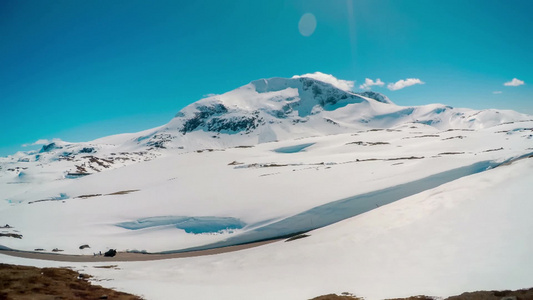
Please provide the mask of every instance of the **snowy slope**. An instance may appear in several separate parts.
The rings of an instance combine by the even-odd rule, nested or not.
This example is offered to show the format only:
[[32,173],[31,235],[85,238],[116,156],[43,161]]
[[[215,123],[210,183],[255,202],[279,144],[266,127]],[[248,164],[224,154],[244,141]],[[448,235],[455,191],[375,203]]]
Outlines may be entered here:
[[41,266],[69,266],[102,279],[98,284],[142,295],[149,299],[188,298],[209,299],[308,299],[322,294],[350,292],[369,300],[411,296],[422,294],[442,297],[459,294],[466,291],[517,289],[530,287],[533,276],[533,261],[530,254],[533,249],[533,228],[530,215],[533,206],[531,184],[533,180],[533,159],[529,158],[485,172],[463,178],[377,209],[367,213],[312,232],[310,237],[289,242],[278,242],[257,248],[212,256],[144,262],[112,262],[118,267],[108,269],[96,268],[103,263],[65,263],[24,259],[0,255],[1,262]]
[[[532,152],[531,129],[533,122],[520,122],[474,131],[441,131],[427,125],[410,125],[387,130],[369,130],[352,133],[260,144],[250,148],[228,148],[215,151],[188,152],[170,155],[75,179],[63,179],[50,181],[45,184],[19,181],[21,176],[2,177],[6,200],[0,202],[1,221],[17,227],[24,239],[3,239],[1,244],[12,248],[31,250],[37,248],[49,249],[58,248],[70,253],[79,253],[78,246],[89,243],[94,248],[102,250],[110,248],[156,251],[176,250],[220,241],[295,215],[331,202],[419,180],[435,174],[486,161],[500,162]],[[189,227],[199,227],[198,218],[211,217],[220,218],[203,225],[214,227],[203,234],[188,232],[169,218],[188,217]],[[216,230],[227,221],[239,224],[229,231]],[[131,222],[150,223],[154,226],[132,229]]]
[[[198,286],[209,286],[201,291],[204,299],[214,298],[221,299],[244,298],[252,293],[255,299],[307,299],[317,295],[348,291],[373,300],[422,294],[448,296],[474,290],[515,289],[530,287],[533,276],[533,261],[530,254],[533,249],[533,231],[530,214],[533,208],[530,184],[533,180],[533,163],[530,159],[456,181],[378,209],[371,212],[311,233],[310,237],[287,243],[281,242],[242,252],[202,258],[148,263],[121,264],[122,272],[117,272],[116,277],[122,278],[121,283],[112,283],[116,287],[162,299],[167,295],[193,296],[199,292]],[[148,278],[161,290],[153,292],[139,284]],[[175,288],[169,282],[181,282]]]

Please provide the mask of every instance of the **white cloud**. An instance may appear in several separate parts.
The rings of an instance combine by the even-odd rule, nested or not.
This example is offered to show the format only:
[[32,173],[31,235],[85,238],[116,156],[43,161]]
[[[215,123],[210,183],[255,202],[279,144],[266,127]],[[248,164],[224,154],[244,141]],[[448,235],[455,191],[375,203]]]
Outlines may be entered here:
[[375,82],[371,79],[367,78],[365,79],[365,83],[359,86],[362,89],[370,89],[372,85],[373,86],[382,86],[386,83],[382,82],[378,77]]
[[204,95],[203,94],[203,98],[206,98],[216,96],[219,94],[209,93]]
[[23,144],[22,147],[36,146],[39,145],[46,145],[55,142],[62,142],[62,140],[57,138],[51,140],[45,139],[40,139],[32,143],[27,144]]
[[387,86],[388,89],[393,91],[396,90],[403,89],[403,88],[417,84],[426,84],[417,78],[410,78],[403,80],[403,79],[398,81],[394,83],[389,83]]
[[507,82],[504,83],[504,86],[518,86],[526,84],[524,83],[525,82],[516,78],[513,78],[511,81]]
[[496,94],[500,94],[503,92],[501,91],[494,91],[491,93]]
[[312,73],[301,75],[296,75],[291,78],[298,78],[305,77],[310,78],[324,82],[332,85],[342,90],[348,91],[352,91],[355,83],[355,81],[351,81],[338,79],[332,75],[319,72],[314,72],[316,73]]

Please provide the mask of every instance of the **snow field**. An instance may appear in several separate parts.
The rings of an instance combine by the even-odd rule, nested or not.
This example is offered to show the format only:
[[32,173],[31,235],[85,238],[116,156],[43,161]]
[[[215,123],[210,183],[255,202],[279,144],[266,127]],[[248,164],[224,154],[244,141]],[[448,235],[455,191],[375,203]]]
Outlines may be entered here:
[[514,289],[529,287],[533,276],[533,261],[530,254],[533,249],[533,228],[529,212],[533,209],[530,186],[533,179],[533,160],[525,159],[509,165],[463,178],[346,220],[311,232],[309,237],[289,242],[279,242],[243,251],[203,257],[144,262],[118,262],[118,269],[97,269],[92,266],[101,264],[52,263],[2,256],[2,262],[35,265],[70,265],[101,278],[113,278],[98,284],[142,295],[150,299],[168,299],[169,294],[175,297],[194,297],[198,299],[242,299],[252,297],[256,299],[304,299],[327,293],[349,291],[370,300],[423,294],[443,297],[473,290]]

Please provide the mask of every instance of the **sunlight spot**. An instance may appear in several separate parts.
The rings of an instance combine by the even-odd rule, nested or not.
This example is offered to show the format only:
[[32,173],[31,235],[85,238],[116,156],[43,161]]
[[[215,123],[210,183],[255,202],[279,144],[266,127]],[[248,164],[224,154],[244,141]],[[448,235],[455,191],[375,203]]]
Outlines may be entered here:
[[316,19],[314,15],[310,13],[305,13],[301,18],[298,25],[299,31],[301,35],[306,36],[311,36],[314,32],[316,28]]

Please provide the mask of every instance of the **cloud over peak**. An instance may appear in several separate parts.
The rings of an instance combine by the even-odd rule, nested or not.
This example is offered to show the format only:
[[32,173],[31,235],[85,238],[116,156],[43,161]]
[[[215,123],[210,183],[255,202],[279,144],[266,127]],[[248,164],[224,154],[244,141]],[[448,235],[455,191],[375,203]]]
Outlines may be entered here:
[[387,87],[388,89],[393,91],[405,88],[406,87],[407,87],[418,84],[424,84],[426,83],[417,78],[409,78],[404,80],[403,79],[398,81],[397,82],[388,84]]
[[507,82],[504,83],[504,86],[517,86],[524,85],[525,83],[525,82],[516,78],[513,78],[511,81]]
[[60,143],[64,142],[62,140],[58,138],[55,138],[50,140],[48,139],[40,139],[32,143],[22,144],[22,147],[36,146],[41,145],[46,145],[54,142],[56,143]]
[[365,78],[365,83],[359,86],[362,89],[370,89],[372,85],[373,86],[383,86],[385,83],[379,78],[376,79],[376,81],[371,80],[373,79]]
[[296,75],[291,78],[298,78],[305,77],[310,78],[324,82],[332,85],[339,89],[346,91],[352,91],[355,83],[355,81],[344,80],[338,79],[332,75],[319,72],[314,72],[316,73],[311,73],[300,75]]

